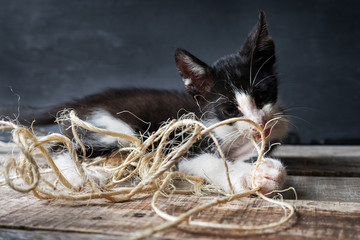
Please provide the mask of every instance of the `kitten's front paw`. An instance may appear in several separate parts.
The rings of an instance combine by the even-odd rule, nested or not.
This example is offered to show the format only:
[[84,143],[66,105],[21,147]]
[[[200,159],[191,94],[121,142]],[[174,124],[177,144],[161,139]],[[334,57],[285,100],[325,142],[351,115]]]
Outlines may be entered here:
[[[250,189],[251,181],[251,173],[249,172],[232,171],[234,172],[230,173],[230,178],[233,189],[235,193],[238,193],[249,190]],[[222,184],[222,187],[226,193],[232,193],[230,187],[227,180]]]
[[260,188],[260,192],[264,194],[268,193],[274,190],[280,189],[284,182],[286,177],[286,173],[285,169],[280,161],[275,159],[268,158],[264,158],[262,163],[260,165],[255,174],[255,182]]

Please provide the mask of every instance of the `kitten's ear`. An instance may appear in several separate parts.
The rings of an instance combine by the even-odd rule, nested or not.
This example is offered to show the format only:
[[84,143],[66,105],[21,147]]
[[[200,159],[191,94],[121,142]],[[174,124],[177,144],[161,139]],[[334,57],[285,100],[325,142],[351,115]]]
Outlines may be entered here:
[[253,29],[250,33],[240,51],[240,55],[245,56],[249,62],[251,62],[254,64],[263,64],[266,60],[266,63],[272,66],[275,62],[275,47],[274,43],[272,39],[269,35],[267,26],[265,18],[265,13],[262,11],[260,11],[259,19],[257,23]]
[[203,94],[210,91],[212,84],[211,69],[208,65],[197,58],[185,50],[183,49],[176,49],[175,54],[175,59],[179,72],[183,79],[186,88],[189,93],[193,95]]

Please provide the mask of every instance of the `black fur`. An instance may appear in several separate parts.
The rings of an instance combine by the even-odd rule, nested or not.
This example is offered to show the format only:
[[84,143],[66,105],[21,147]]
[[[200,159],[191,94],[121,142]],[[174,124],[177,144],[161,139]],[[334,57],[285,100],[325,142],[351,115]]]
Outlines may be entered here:
[[175,54],[176,62],[182,78],[192,80],[186,87],[189,94],[193,96],[198,102],[202,108],[202,111],[208,113],[208,118],[216,118],[223,120],[232,117],[238,117],[243,115],[234,107],[235,99],[234,90],[242,91],[254,97],[257,106],[260,110],[266,103],[276,103],[278,93],[277,84],[277,78],[274,70],[275,56],[275,49],[274,42],[268,34],[264,13],[261,10],[258,22],[247,38],[240,51],[234,54],[221,58],[211,66],[206,64],[185,50],[178,48]]

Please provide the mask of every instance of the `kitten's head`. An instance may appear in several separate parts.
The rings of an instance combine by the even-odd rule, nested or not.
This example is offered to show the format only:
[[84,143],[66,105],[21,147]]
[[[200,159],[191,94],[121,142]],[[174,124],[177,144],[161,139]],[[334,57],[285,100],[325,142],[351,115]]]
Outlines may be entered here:
[[[223,57],[210,66],[183,49],[177,49],[175,55],[175,60],[187,90],[197,101],[205,114],[204,116],[212,123],[234,117],[243,117],[248,118],[260,125],[265,126],[267,122],[282,113],[277,103],[277,78],[274,70],[275,56],[275,49],[273,39],[269,36],[264,14],[260,12],[259,20],[247,38],[240,51],[234,54]],[[218,129],[215,133],[225,142],[230,135],[235,131],[239,134],[240,130],[243,134],[253,134],[253,128],[248,124],[241,122],[228,125]],[[274,127],[274,123],[267,125],[267,133],[271,133],[268,139],[278,139],[286,133],[287,129],[286,121],[280,120]]]

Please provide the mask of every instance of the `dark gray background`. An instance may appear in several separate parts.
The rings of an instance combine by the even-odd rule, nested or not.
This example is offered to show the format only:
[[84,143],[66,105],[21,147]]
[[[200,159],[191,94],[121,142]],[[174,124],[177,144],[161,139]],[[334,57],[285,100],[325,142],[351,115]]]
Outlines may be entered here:
[[0,104],[16,104],[18,100],[14,93],[20,95],[22,105],[45,106],[55,104],[113,87],[147,87],[167,89],[183,89],[183,85],[175,67],[173,55],[175,48],[180,47],[185,48],[209,64],[222,56],[238,50],[248,33],[257,21],[259,8],[266,12],[270,32],[276,44],[278,61],[277,67],[280,78],[280,98],[293,117],[293,125],[291,137],[288,141],[292,143],[360,144],[360,132],[359,31],[360,16],[358,12],[360,6],[359,1],[308,0],[304,1],[244,1],[240,0],[228,1],[204,1],[94,0],[77,1],[73,0],[0,0]]

